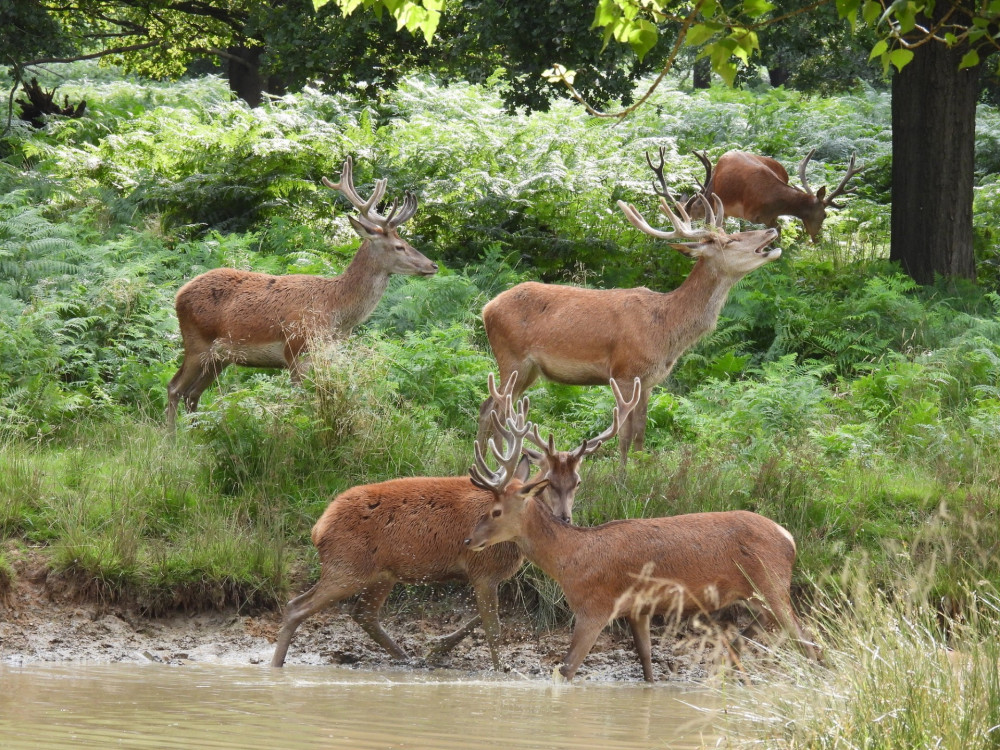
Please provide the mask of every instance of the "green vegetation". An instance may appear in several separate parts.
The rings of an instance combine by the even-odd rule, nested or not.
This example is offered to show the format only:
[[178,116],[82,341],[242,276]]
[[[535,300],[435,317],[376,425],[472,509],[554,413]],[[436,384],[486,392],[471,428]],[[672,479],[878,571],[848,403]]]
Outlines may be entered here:
[[[773,154],[790,166],[816,145],[811,183],[838,180],[852,150],[868,168],[857,196],[825,223],[822,243],[809,245],[798,222],[784,223],[781,260],[753,273],[733,291],[717,330],[687,354],[651,401],[647,447],[620,473],[614,444],[587,462],[576,522],[736,508],[750,508],[783,523],[799,541],[796,593],[821,635],[833,672],[793,671],[807,688],[759,711],[761,731],[794,747],[821,747],[825,733],[889,729],[897,701],[922,701],[928,726],[951,726],[917,688],[936,689],[945,703],[968,707],[967,727],[997,726],[996,606],[1000,572],[1000,258],[996,246],[1000,116],[981,106],[977,139],[977,285],[943,282],[922,288],[887,262],[889,115],[887,94],[865,89],[823,100],[783,91],[664,90],[631,119],[611,127],[560,104],[548,112],[511,116],[492,89],[413,78],[376,103],[307,90],[253,110],[229,100],[225,84],[211,77],[164,86],[98,75],[82,64],[60,90],[88,100],[88,117],[52,120],[43,130],[17,126],[0,144],[0,593],[15,575],[11,551],[30,545],[78,592],[159,612],[177,608],[280,606],[316,565],[308,530],[333,495],[353,485],[401,476],[461,474],[466,470],[491,357],[477,315],[486,300],[522,279],[672,289],[685,277],[691,263],[630,227],[614,204],[621,197],[653,216],[644,150],[667,146],[668,175],[678,193],[689,189],[702,170],[690,150],[743,147]],[[344,205],[318,179],[337,174],[345,154],[354,154],[359,190],[384,174],[391,196],[411,187],[421,199],[406,238],[444,268],[432,279],[396,279],[374,316],[350,341],[319,352],[305,386],[292,386],[287,373],[230,368],[171,440],[162,426],[166,384],[180,361],[172,294],[195,274],[222,264],[279,273],[338,273],[357,247]],[[533,418],[565,447],[606,427],[613,401],[610,391],[543,384],[531,390]],[[508,588],[544,622],[561,616],[556,589],[530,568]],[[868,735],[850,746],[923,746],[919,735]],[[810,714],[828,724],[785,723],[774,717]],[[968,732],[944,747],[977,746]]]

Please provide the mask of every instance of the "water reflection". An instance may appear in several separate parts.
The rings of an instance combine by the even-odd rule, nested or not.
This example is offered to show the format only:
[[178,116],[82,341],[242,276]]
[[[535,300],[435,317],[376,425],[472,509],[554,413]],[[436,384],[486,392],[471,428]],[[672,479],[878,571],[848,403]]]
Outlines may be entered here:
[[662,685],[584,684],[558,686],[542,681],[509,679],[475,680],[447,671],[428,676],[405,673],[364,673],[325,667],[287,667],[280,671],[262,667],[131,665],[0,667],[0,744],[5,750],[121,746],[132,748],[323,748],[437,750],[456,748],[543,748],[575,750],[622,748],[694,748],[715,745],[713,728],[722,704],[713,693]]

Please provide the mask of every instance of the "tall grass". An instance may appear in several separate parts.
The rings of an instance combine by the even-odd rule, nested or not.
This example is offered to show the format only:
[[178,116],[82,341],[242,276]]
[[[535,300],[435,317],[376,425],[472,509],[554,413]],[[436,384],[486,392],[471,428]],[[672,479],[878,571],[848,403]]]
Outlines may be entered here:
[[924,601],[883,591],[871,585],[859,585],[821,602],[813,611],[823,615],[826,670],[793,664],[791,659],[764,679],[764,685],[742,693],[729,710],[737,719],[728,726],[733,735],[728,746],[808,749],[857,748],[942,748],[948,750],[971,750],[997,747],[1000,722],[1000,599],[995,588],[985,587],[967,594],[968,606],[958,615],[936,609]]

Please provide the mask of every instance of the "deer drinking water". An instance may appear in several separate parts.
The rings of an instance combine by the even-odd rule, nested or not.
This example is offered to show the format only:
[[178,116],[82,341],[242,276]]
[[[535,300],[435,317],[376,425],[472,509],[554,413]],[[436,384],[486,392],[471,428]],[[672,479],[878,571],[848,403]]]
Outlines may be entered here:
[[331,278],[300,274],[277,276],[228,268],[213,269],[187,282],[176,295],[175,306],[184,348],[183,363],[168,385],[167,421],[170,428],[174,427],[178,404],[182,397],[189,412],[196,411],[201,394],[229,364],[290,369],[294,380],[299,381],[305,369],[305,356],[311,343],[318,337],[343,338],[371,315],[386,290],[391,274],[431,276],[439,267],[401,238],[396,230],[416,213],[417,199],[408,191],[398,212],[395,201],[385,217],[374,209],[386,191],[386,179],[377,180],[371,197],[365,202],[353,186],[352,158],[347,156],[338,184],[323,178],[324,185],[343,194],[360,213],[348,219],[363,241],[349,265],[339,276]]
[[[481,622],[486,635],[494,668],[500,669],[499,652],[498,584],[514,575],[524,560],[514,544],[497,544],[484,554],[474,554],[463,544],[470,528],[489,510],[495,496],[468,477],[406,478],[351,488],[333,500],[312,530],[312,539],[318,551],[322,570],[316,586],[287,603],[271,666],[282,667],[293,633],[305,619],[329,605],[359,594],[350,615],[375,641],[398,660],[408,657],[384,630],[379,621],[379,610],[397,582],[426,583],[452,580],[466,580],[473,586],[478,616],[441,639],[430,655],[444,655]],[[638,402],[638,383],[634,384],[632,400],[626,402],[615,384],[616,403],[610,427],[596,437],[584,442],[581,454],[573,460],[557,450],[547,457],[541,472],[552,481],[540,498],[548,512],[569,522],[579,478],[576,469],[581,458],[615,435],[627,414]],[[522,457],[522,442],[530,427],[526,422],[527,400],[521,401],[515,413],[510,395],[516,376],[509,378],[504,388],[497,392],[491,373],[488,387],[505,418],[492,414],[506,450],[493,452],[503,460],[498,483],[526,480],[530,462]],[[477,465],[483,461],[482,452],[476,444]]]
[[[827,193],[825,185],[814,193],[808,182],[806,168],[816,150],[812,149],[799,164],[798,173],[803,189],[789,184],[789,175],[783,166],[773,158],[735,150],[728,151],[719,158],[714,168],[705,153],[694,152],[707,170],[702,195],[718,194],[728,216],[776,228],[778,216],[794,216],[801,219],[810,238],[814,243],[819,235],[829,207],[842,208],[835,200],[840,196],[855,193],[855,188],[847,188],[848,182],[865,168],[855,168],[855,154],[851,155],[845,176],[834,190]],[[661,147],[659,168],[654,167],[647,153],[647,159],[661,186],[657,194],[666,195],[667,190],[662,171],[664,161]],[[700,214],[700,208],[694,199],[690,199],[686,206],[696,218]]]
[[571,680],[603,630],[614,618],[623,617],[628,622],[646,681],[653,681],[649,620],[654,613],[681,617],[700,612],[710,613],[742,600],[763,620],[780,625],[809,657],[820,658],[799,622],[790,601],[790,586],[796,546],[791,534],[778,524],[758,514],[745,511],[698,513],[672,517],[613,521],[596,527],[574,527],[556,518],[539,505],[538,497],[549,483],[545,476],[526,482],[519,481],[489,483],[481,479],[480,484],[490,486],[496,500],[465,541],[470,550],[488,552],[493,545],[514,542],[524,556],[560,584],[575,619],[571,645],[558,670],[561,677]]
[[[725,213],[716,197],[714,209],[702,195],[708,226],[695,229],[684,207],[675,202],[676,214],[662,198],[659,206],[674,226],[670,232],[651,228],[633,206],[617,202],[631,223],[650,236],[668,240],[672,248],[697,261],[680,287],[666,294],[644,288],[599,290],[532,282],[519,284],[493,298],[483,309],[484,326],[503,381],[518,372],[512,396],[516,399],[541,375],[555,382],[576,385],[602,385],[610,380],[642,382],[639,403],[622,426],[619,437],[621,460],[624,465],[630,445],[643,449],[649,391],[668,376],[680,355],[714,327],[730,290],[743,276],[781,256],[781,249],[767,249],[779,234],[774,228],[728,234],[723,227]],[[488,397],[481,406],[478,440],[483,441],[490,432],[493,400]]]

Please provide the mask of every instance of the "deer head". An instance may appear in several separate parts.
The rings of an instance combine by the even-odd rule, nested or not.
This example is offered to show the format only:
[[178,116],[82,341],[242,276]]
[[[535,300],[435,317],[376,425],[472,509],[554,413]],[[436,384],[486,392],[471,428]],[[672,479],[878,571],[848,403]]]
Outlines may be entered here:
[[398,235],[398,227],[411,218],[416,212],[417,200],[411,192],[406,191],[402,206],[397,209],[397,202],[393,201],[389,214],[384,216],[376,211],[376,206],[382,199],[386,189],[387,179],[376,179],[373,193],[367,201],[361,198],[353,184],[353,166],[351,156],[347,156],[343,166],[340,181],[335,183],[323,176],[322,181],[325,186],[344,195],[359,212],[357,217],[348,217],[351,225],[362,239],[366,241],[375,261],[386,273],[429,276],[437,273],[438,267]]
[[660,197],[660,208],[674,227],[670,232],[652,228],[633,205],[618,200],[619,206],[633,225],[650,236],[671,241],[669,246],[690,257],[714,261],[720,272],[734,278],[741,278],[755,269],[780,257],[781,248],[768,249],[768,245],[778,237],[777,229],[753,230],[729,234],[724,230],[724,207],[717,195],[712,194],[711,204],[703,194],[697,194],[706,218],[704,228],[693,228],[691,217],[680,203],[674,201],[675,214],[664,198]]

